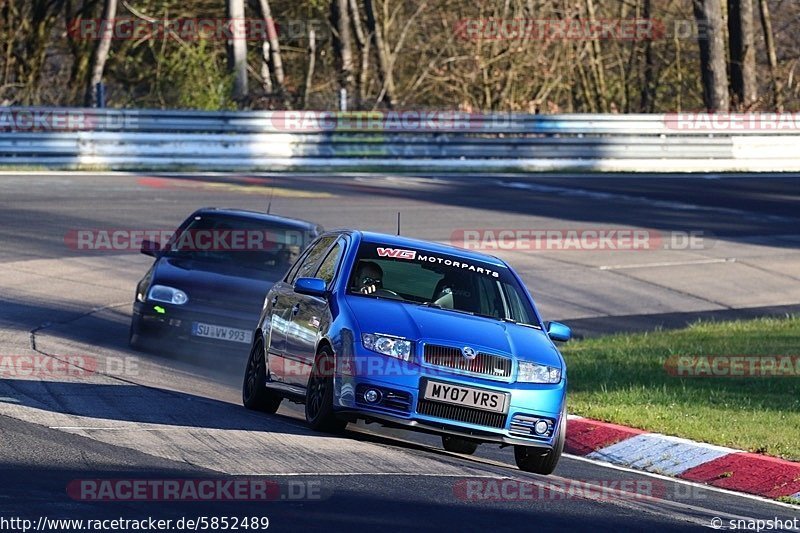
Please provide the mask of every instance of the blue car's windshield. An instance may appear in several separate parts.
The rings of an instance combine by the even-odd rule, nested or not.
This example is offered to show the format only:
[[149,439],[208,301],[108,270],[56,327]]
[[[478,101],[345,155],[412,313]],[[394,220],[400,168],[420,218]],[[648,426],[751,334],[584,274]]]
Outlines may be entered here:
[[365,242],[361,244],[348,284],[348,293],[368,297],[390,298],[410,303],[516,322],[539,327],[540,323],[522,288],[507,267],[453,255],[417,249],[403,249],[385,245]]
[[164,248],[166,256],[196,260],[229,263],[248,268],[285,272],[297,258],[314,236],[309,232],[301,230],[294,226],[277,224],[273,222],[239,217],[222,214],[206,214],[196,217],[181,231],[175,233]]

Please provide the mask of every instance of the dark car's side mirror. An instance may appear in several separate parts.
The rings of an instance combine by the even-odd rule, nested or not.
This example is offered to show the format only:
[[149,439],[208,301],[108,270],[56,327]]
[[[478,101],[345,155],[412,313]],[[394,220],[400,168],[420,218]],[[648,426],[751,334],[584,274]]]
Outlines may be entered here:
[[140,250],[141,253],[146,255],[155,257],[161,250],[160,244],[154,241],[147,239],[143,239]]
[[295,292],[301,294],[319,297],[323,297],[326,292],[326,284],[324,280],[319,278],[303,277],[299,277],[295,282],[293,287]]
[[564,324],[557,322],[547,322],[545,323],[547,335],[554,341],[559,341],[564,342],[568,341],[571,337],[571,329]]

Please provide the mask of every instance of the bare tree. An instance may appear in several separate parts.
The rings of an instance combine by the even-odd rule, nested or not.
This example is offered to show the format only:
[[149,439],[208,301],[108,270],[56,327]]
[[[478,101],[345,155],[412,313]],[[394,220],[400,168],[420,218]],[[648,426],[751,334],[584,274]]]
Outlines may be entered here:
[[361,109],[366,99],[366,94],[369,71],[369,64],[370,42],[364,32],[358,5],[356,0],[348,0],[349,9],[360,57],[360,66],[358,76],[356,79],[356,109]]
[[377,22],[373,0],[364,0],[364,4],[367,26],[373,41],[377,58],[378,68],[382,84],[382,98],[379,97],[378,101],[384,100],[390,109],[396,106],[393,70],[390,64],[391,60],[391,52],[387,47],[384,38],[383,30],[380,24]]
[[759,9],[766,47],[774,95],[775,108],[782,112],[783,104],[780,83],[778,74],[777,55],[769,8],[767,0],[759,0]]
[[726,66],[726,56],[723,18],[720,0],[693,0],[694,15],[699,28],[707,30],[698,32],[698,41],[700,53],[700,63],[704,94],[704,104],[708,110],[716,112],[729,110],[730,104]]
[[755,56],[753,21],[753,7],[752,0],[728,0],[728,21],[730,60],[730,68],[732,92],[735,99],[735,104],[743,109],[749,109],[758,99]]
[[229,67],[233,74],[234,78],[232,95],[234,100],[241,101],[248,95],[247,60],[246,39],[244,35],[239,35],[240,31],[244,26],[245,13],[244,8],[244,0],[226,0],[228,9],[229,22],[232,26],[232,38],[229,43],[230,51]]
[[116,18],[117,6],[117,0],[104,0],[103,18],[104,24],[101,24],[102,32],[92,56],[90,74],[86,89],[85,104],[88,106],[93,107],[97,105],[97,86],[101,83],[105,66],[110,50],[113,36],[114,20]]
[[308,58],[303,95],[302,108],[306,110],[308,103],[308,98],[311,91],[311,87],[314,73],[316,57],[316,42],[315,31],[313,28],[309,28],[308,33]]
[[[640,107],[642,112],[653,112],[655,103],[656,93],[656,66],[655,55],[652,39],[646,39],[644,46],[644,69],[643,82],[640,95],[641,100]],[[644,0],[643,7],[642,16],[644,20],[651,20],[652,13],[651,4],[651,0]]]
[[[261,15],[265,22],[267,30],[267,38],[262,45],[262,78],[269,78],[271,65],[271,74],[274,75],[277,92],[283,102],[284,106],[288,106],[288,100],[285,88],[285,77],[278,33],[276,29],[270,5],[268,0],[259,0],[259,7]],[[271,92],[272,88],[271,78],[269,82],[265,81],[265,92]]]
[[352,95],[355,82],[353,64],[351,24],[348,5],[348,0],[331,0],[331,25],[335,29],[333,37],[334,49],[337,61],[339,86],[347,91],[348,98]]

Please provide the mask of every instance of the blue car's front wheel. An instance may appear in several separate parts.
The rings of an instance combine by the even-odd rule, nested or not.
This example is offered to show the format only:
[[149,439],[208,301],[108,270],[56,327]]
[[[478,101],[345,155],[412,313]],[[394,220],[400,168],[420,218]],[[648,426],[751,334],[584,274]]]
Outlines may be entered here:
[[308,424],[315,430],[325,432],[340,432],[348,423],[338,418],[333,409],[333,385],[334,357],[332,351],[327,346],[323,346],[320,350],[309,377],[306,391],[305,414]]
[[567,421],[567,415],[566,406],[562,410],[558,432],[554,441],[553,449],[544,452],[541,448],[516,445],[514,447],[515,461],[519,469],[528,472],[545,475],[551,474],[555,470],[563,451],[565,440]]

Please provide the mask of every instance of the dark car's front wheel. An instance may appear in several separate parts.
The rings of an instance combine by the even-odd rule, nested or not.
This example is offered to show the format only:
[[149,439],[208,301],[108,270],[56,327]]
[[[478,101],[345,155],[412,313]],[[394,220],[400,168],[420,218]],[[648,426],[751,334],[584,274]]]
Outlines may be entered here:
[[143,345],[141,335],[140,320],[135,313],[132,317],[130,326],[129,331],[129,338],[128,342],[130,347],[137,351],[142,351],[144,347]]
[[335,361],[331,350],[325,346],[320,349],[308,380],[305,405],[305,417],[311,428],[318,431],[334,433],[343,430],[347,422],[336,417],[333,407],[333,377]]
[[443,435],[442,438],[442,443],[445,450],[451,452],[469,455],[474,454],[478,446],[477,442],[453,436]]
[[260,334],[257,334],[252,346],[246,367],[242,390],[243,404],[247,409],[271,413],[275,413],[278,409],[283,398],[266,388],[266,366],[263,340]]
[[562,413],[557,436],[552,450],[544,451],[540,448],[515,445],[514,448],[515,461],[520,470],[537,474],[548,475],[554,471],[562,454],[565,442],[565,438],[567,422],[567,413],[565,408]]

